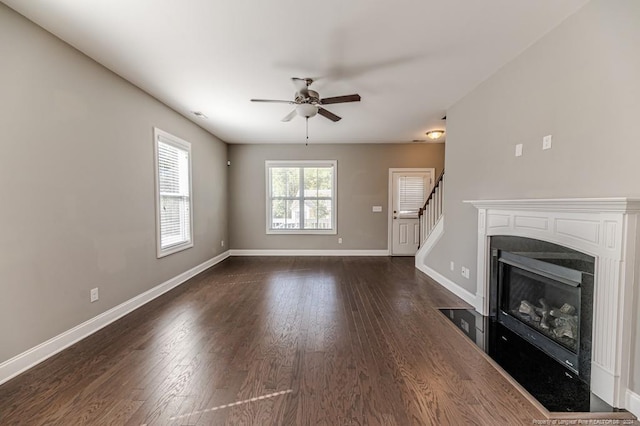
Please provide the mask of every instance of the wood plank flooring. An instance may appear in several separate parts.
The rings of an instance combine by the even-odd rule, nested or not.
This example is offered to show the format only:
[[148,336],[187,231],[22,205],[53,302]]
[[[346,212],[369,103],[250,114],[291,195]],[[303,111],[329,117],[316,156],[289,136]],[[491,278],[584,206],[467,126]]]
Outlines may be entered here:
[[255,257],[227,260],[0,387],[0,425],[445,425],[529,425],[545,416],[513,387],[435,308],[466,306],[413,267],[413,258]]

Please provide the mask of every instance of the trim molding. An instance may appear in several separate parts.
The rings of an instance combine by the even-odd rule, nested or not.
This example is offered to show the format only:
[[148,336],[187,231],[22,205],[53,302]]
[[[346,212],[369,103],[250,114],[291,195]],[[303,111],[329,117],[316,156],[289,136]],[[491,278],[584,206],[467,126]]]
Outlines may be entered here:
[[229,250],[198,265],[156,286],[151,289],[120,304],[58,335],[0,364],[0,384],[4,383],[25,371],[112,323],[127,314],[185,282],[191,278],[229,257]]
[[626,401],[625,405],[626,409],[640,419],[640,395],[628,389],[627,388],[626,395]]
[[471,305],[477,310],[477,299],[476,295],[463,288],[454,282],[439,273],[431,268],[427,266],[422,264],[423,265],[416,265],[417,269],[418,269],[433,279],[439,284],[456,295]]
[[479,209],[518,210],[558,211],[589,212],[599,213],[606,212],[610,213],[631,212],[640,211],[640,199],[634,198],[616,197],[618,198],[579,198],[557,199],[525,199],[503,200],[464,200],[463,203],[471,204]]
[[309,249],[233,249],[229,251],[230,256],[389,256],[389,250],[341,250]]

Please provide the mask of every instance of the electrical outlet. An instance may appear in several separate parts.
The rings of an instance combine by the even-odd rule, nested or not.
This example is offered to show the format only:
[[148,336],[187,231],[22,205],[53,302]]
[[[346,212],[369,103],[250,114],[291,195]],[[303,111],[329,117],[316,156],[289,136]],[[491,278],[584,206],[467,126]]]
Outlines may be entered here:
[[450,264],[450,270],[453,271],[455,270],[455,266],[454,261],[451,261]]
[[523,155],[523,144],[517,144],[515,147],[515,156],[518,157]]
[[343,241],[342,238],[338,238],[338,244],[342,244]]
[[542,148],[544,150],[551,149],[552,145],[552,135],[548,135],[543,137],[543,141]]
[[224,240],[221,240],[221,247],[224,247]]
[[469,269],[463,266],[461,268],[461,275],[466,278],[469,279],[470,277],[470,273]]
[[92,288],[90,292],[90,300],[92,303],[97,301],[99,298],[99,292],[98,288]]

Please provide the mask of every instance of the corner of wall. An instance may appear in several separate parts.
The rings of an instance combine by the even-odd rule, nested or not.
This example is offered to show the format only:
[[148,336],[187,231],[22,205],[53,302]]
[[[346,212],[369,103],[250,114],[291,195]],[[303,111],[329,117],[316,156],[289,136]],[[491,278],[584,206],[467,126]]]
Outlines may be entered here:
[[424,241],[415,256],[415,260],[416,268],[420,269],[420,267],[426,265],[426,259],[428,255],[438,242],[442,236],[444,232],[444,215],[442,215],[434,227],[431,233],[425,242]]
[[416,254],[415,259],[415,267],[419,270],[427,275],[440,285],[477,309],[477,297],[473,294],[427,265],[426,259],[428,255],[437,244],[444,233],[444,224],[445,218],[443,214],[440,219],[427,239]]

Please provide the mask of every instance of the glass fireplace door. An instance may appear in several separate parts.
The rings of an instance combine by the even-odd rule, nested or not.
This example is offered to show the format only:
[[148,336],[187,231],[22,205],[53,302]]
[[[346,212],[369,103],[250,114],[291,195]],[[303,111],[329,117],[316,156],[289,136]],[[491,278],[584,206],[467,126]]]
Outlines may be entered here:
[[498,319],[503,324],[542,349],[550,353],[570,367],[577,369],[577,358],[580,342],[581,272],[561,266],[507,252],[501,252],[499,258]]

